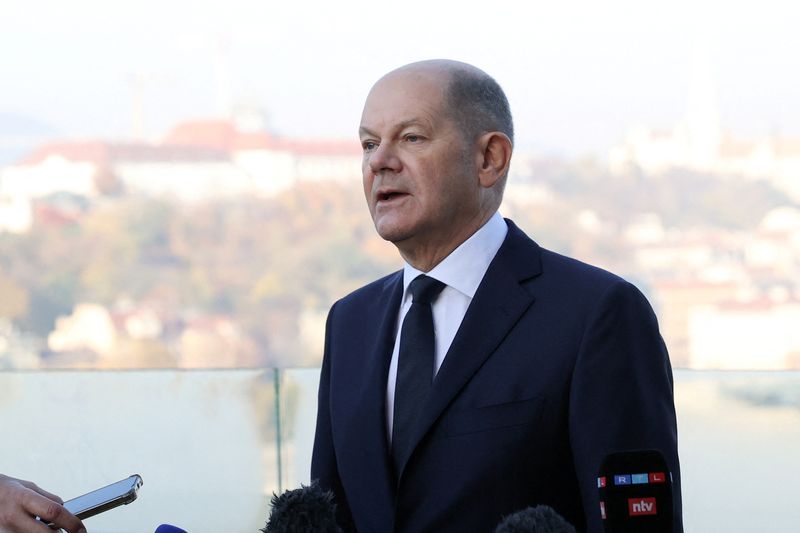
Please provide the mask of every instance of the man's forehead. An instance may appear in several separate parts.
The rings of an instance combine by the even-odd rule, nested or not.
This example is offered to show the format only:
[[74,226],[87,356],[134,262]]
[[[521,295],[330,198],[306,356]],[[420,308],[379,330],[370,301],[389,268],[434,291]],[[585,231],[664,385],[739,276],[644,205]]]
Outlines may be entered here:
[[437,73],[423,72],[405,69],[391,72],[379,80],[372,88],[366,99],[362,115],[362,126],[368,126],[368,122],[390,120],[394,122],[408,122],[415,121],[424,122],[443,111],[442,106],[448,78]]

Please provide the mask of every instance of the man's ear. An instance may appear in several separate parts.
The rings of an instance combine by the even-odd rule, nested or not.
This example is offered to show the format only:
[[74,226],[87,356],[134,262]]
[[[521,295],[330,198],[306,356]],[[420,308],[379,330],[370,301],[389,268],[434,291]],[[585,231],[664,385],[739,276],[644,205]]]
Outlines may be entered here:
[[478,174],[480,185],[485,188],[491,188],[508,173],[513,147],[511,141],[508,136],[501,132],[494,131],[483,134],[478,140],[478,164],[479,162]]

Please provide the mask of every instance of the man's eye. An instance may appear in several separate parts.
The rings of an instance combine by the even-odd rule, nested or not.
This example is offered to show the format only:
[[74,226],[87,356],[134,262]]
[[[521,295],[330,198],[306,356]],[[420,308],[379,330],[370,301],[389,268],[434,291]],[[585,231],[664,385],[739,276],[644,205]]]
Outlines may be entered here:
[[371,151],[375,149],[378,145],[376,142],[370,141],[365,141],[361,143],[364,150],[365,151]]
[[411,142],[413,143],[418,142],[421,140],[419,136],[418,135],[410,134],[405,137],[406,141]]

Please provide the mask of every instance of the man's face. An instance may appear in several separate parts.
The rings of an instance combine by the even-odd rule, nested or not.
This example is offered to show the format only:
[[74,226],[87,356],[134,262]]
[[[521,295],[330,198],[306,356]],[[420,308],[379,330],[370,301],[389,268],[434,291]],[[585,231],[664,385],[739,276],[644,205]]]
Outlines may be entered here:
[[479,198],[480,190],[472,147],[465,142],[444,108],[445,76],[435,72],[410,70],[392,73],[378,82],[368,96],[362,115],[360,134],[363,151],[362,173],[365,196],[377,231],[381,237],[394,243],[403,251],[430,248],[446,248],[451,242],[460,243],[461,234],[480,213]]

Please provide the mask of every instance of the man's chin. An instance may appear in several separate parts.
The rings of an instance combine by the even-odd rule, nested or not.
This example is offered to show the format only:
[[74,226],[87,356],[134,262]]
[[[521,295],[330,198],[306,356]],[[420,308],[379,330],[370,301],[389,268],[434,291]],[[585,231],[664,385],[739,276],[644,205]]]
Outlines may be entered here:
[[381,238],[394,244],[397,245],[411,237],[411,233],[409,228],[402,227],[394,225],[377,222],[375,226],[376,231]]

